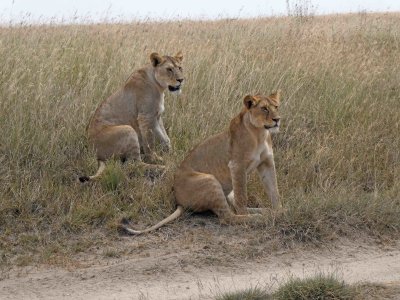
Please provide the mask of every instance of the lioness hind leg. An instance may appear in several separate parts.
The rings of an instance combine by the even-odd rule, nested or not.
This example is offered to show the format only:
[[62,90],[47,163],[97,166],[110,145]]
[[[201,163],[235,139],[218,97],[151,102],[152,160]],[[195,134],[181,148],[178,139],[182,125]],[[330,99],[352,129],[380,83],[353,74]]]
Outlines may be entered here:
[[183,172],[185,173],[176,174],[174,185],[174,193],[177,204],[196,212],[211,211],[220,216],[224,214],[232,213],[229,206],[220,183],[213,175],[196,172]]
[[[239,215],[235,214],[230,210],[228,211],[225,210],[221,211],[215,212],[218,216],[220,219],[222,223],[229,224],[238,224],[251,223],[258,222],[263,220],[263,215],[259,213],[254,212],[244,215]],[[248,210],[249,212],[249,207]]]
[[[265,208],[253,208],[247,207],[247,212],[250,214],[262,214],[267,212],[268,210]],[[234,193],[235,192],[231,191],[226,198],[231,208],[234,210],[235,205],[234,204]]]
[[106,160],[114,156],[115,157],[125,160],[128,159],[140,160],[140,147],[137,133],[131,126],[127,125],[121,125],[117,126],[109,126],[102,131],[93,138],[93,143],[95,147],[97,155],[98,160]]
[[[214,206],[212,210],[219,218],[222,223],[231,224],[240,224],[253,222],[257,222],[263,219],[260,213],[254,211],[250,208],[246,208],[252,214],[244,215],[238,215],[233,212],[231,208],[232,204],[231,202],[232,198],[230,197],[225,197],[223,192],[222,187],[218,190],[219,198],[214,198],[213,202]],[[216,195],[217,190],[215,190],[213,194]]]
[[233,224],[237,224],[249,222],[262,219],[260,214],[248,215],[236,215],[230,207],[221,185],[217,179],[212,174],[196,173],[184,173],[176,176],[174,185],[175,197],[178,204],[194,211],[198,211],[199,212],[209,210],[216,214],[222,223]]
[[99,178],[105,169],[105,161],[113,156],[119,158],[123,162],[127,159],[132,158],[135,160],[140,160],[140,149],[137,132],[130,126],[128,125],[122,125],[118,126],[106,126],[101,132],[89,137],[94,146],[96,151],[97,158],[99,165],[98,169],[95,175],[91,176],[80,176],[78,180],[82,183]]

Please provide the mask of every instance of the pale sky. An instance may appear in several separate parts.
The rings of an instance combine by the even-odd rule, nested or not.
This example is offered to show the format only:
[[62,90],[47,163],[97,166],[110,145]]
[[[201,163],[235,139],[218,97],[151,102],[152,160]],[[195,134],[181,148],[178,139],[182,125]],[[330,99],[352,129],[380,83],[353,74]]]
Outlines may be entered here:
[[[63,20],[68,23],[74,21],[74,15],[77,17],[75,21],[81,22],[83,20],[96,22],[104,20],[113,21],[125,21],[149,18],[155,20],[166,19],[199,18],[208,19],[219,18],[254,17],[258,16],[287,15],[287,0],[199,0],[195,1],[189,0],[70,0],[0,0],[0,23],[17,23],[21,21],[32,23],[46,23],[54,19],[58,21]],[[317,14],[322,14],[365,11],[370,12],[400,11],[400,0],[289,0],[289,4],[302,3],[308,3],[313,6],[312,11]]]

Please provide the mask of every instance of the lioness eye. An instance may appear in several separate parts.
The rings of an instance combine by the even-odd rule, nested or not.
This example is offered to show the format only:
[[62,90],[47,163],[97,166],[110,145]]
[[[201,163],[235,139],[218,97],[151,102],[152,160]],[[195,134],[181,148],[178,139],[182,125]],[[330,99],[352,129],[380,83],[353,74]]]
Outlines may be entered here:
[[172,72],[172,68],[167,68],[168,73],[169,72]]
[[268,113],[270,111],[265,107],[263,107],[262,110]]
[[182,71],[182,67],[179,67],[179,70]]

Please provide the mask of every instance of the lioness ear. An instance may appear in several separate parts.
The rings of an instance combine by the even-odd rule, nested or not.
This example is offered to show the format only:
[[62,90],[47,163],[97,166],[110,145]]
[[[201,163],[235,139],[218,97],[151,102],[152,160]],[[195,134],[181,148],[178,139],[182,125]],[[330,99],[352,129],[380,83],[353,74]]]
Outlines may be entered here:
[[249,95],[245,96],[245,97],[243,101],[246,108],[249,109],[256,104],[256,100],[252,95]]
[[161,63],[162,62],[162,58],[159,54],[154,52],[150,55],[150,59],[153,66],[155,67]]
[[281,90],[278,90],[274,93],[273,93],[270,95],[268,97],[274,100],[279,103],[280,101]]
[[183,60],[183,56],[182,51],[180,51],[175,55],[175,59],[180,62],[184,61]]

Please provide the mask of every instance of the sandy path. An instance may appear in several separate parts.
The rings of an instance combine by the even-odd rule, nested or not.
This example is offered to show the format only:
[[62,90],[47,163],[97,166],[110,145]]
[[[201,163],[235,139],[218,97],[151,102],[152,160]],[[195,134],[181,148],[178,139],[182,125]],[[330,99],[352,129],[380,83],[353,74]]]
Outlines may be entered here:
[[400,285],[400,251],[395,246],[388,250],[382,250],[375,246],[359,245],[339,245],[332,250],[279,252],[272,254],[266,258],[239,264],[235,267],[219,266],[197,268],[192,265],[181,265],[182,253],[164,254],[157,254],[139,258],[126,258],[115,260],[109,260],[105,263],[86,268],[69,271],[62,269],[23,268],[9,272],[0,282],[0,299],[212,299],[217,293],[257,286],[275,288],[290,275],[303,277],[320,272],[330,273],[335,272],[348,283],[364,281],[389,284]]

